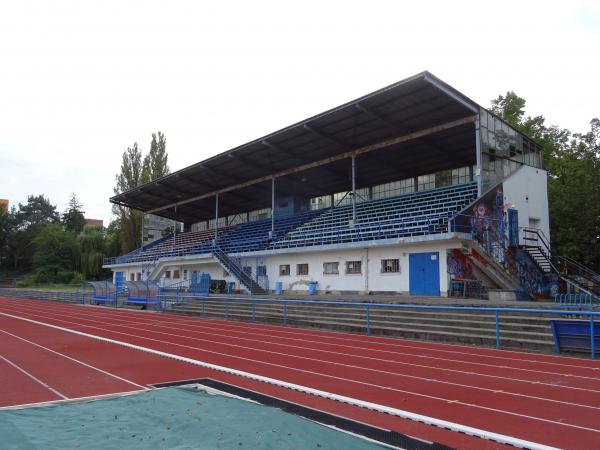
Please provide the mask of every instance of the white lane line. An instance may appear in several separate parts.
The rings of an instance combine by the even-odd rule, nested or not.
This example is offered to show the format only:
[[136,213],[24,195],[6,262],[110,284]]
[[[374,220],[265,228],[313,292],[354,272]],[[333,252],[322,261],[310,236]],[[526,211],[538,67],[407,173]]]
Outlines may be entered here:
[[[501,366],[493,364],[478,363],[444,358],[437,356],[418,355],[410,353],[405,353],[396,351],[371,349],[363,347],[349,346],[344,344],[316,342],[305,339],[282,337],[285,339],[303,342],[312,342],[318,344],[323,344],[374,352],[389,353],[396,355],[403,355],[416,358],[472,365],[496,369],[521,371],[522,372],[555,376],[570,379],[583,379],[597,382],[598,378],[559,372],[553,372],[531,369],[518,368],[510,366]],[[471,371],[459,371],[452,369],[435,367],[413,363],[405,363],[400,361],[380,359],[349,354],[355,357],[384,361],[392,363],[447,371],[514,381],[518,381],[529,384],[544,385],[555,388],[577,390],[581,391],[598,393],[598,390],[566,385],[541,382],[536,380],[525,380],[513,377],[504,377]],[[113,321],[117,320],[122,321],[126,321],[114,315],[96,314],[94,316],[74,314],[70,313],[66,317],[93,322],[104,317]],[[24,312],[31,314],[31,310],[38,311],[46,316],[65,317],[65,314],[52,314],[43,309],[31,308],[25,312],[18,308],[10,310],[14,312]],[[159,326],[165,328],[173,328],[166,325],[159,325],[164,322],[154,320],[140,323],[155,326]],[[262,337],[263,335],[259,333],[255,333],[234,331],[239,333],[257,335]],[[194,326],[194,328],[199,328],[206,329],[211,327]],[[294,346],[277,342],[276,345]],[[327,352],[326,350],[312,349],[316,351]],[[225,330],[229,328],[221,326],[220,330]],[[273,335],[267,336],[277,338],[281,336]],[[331,352],[335,354],[344,354],[339,352]],[[204,333],[198,331],[188,330],[198,333]],[[137,324],[128,321],[128,324]],[[270,341],[262,341],[267,343]],[[261,341],[253,340],[257,342]]]
[[[112,330],[98,326],[80,324],[80,323],[63,320],[55,319],[59,322],[69,323],[78,327],[83,328],[94,329],[106,332],[158,343],[216,355],[220,357],[225,357],[250,362],[254,364],[260,364],[284,369],[348,382],[383,390],[397,392],[405,394],[463,406],[470,407],[543,422],[579,429],[596,432],[600,432],[600,430],[583,426],[523,414],[456,400],[451,400],[447,398],[435,396],[378,384],[347,378],[337,376],[286,365],[263,361],[250,358],[187,345],[139,335]],[[15,316],[15,317],[25,321],[38,322],[32,319]],[[62,327],[55,325],[45,324],[49,326],[61,329]],[[74,332],[86,334],[87,333],[66,328]],[[10,316],[12,315],[0,312],[0,314]],[[103,339],[112,339],[110,338],[100,337]]]
[[48,390],[66,401],[69,398],[57,390],[53,388],[24,369],[4,356],[0,354],[0,358],[13,367]]
[[127,379],[121,377],[115,374],[111,373],[99,368],[64,354],[56,351],[24,338],[11,333],[5,330],[0,329],[0,332],[4,333],[29,344],[37,347],[49,352],[60,356],[66,359],[91,369],[99,372],[110,377],[114,378],[144,390],[148,390],[148,388],[144,386]]
[[[178,330],[197,334],[230,338],[235,338],[225,332],[237,333],[236,339],[259,343],[345,356],[406,366],[477,376],[523,383],[547,386],[552,388],[578,390],[588,392],[600,393],[600,390],[565,385],[511,377],[507,377],[472,371],[453,369],[442,367],[374,357],[357,354],[296,345],[274,341],[245,337],[243,336],[251,336],[278,338],[290,341],[298,341],[302,343],[307,343],[375,352],[380,352],[417,358],[432,359],[436,361],[443,361],[459,363],[464,363],[463,361],[431,356],[417,355],[409,353],[397,352],[386,350],[374,350],[366,348],[341,344],[320,342],[307,339],[291,338],[274,335],[244,331],[240,331],[226,327],[191,325],[185,323],[186,327],[178,327]],[[158,320],[135,322],[125,319],[109,317],[116,326],[144,325],[160,328],[172,329],[172,325],[165,325],[163,321]],[[557,372],[550,372],[535,370],[534,373],[573,378],[580,378],[598,381],[598,378],[580,376]],[[84,320],[93,321],[90,316],[69,314],[69,317]],[[473,365],[507,369],[507,366],[500,366],[477,363],[468,363]],[[123,325],[114,321],[124,322],[128,325]],[[527,369],[514,369],[524,371],[530,371]],[[199,330],[211,330],[209,332]],[[188,335],[184,336],[192,338]]]
[[[353,364],[346,364],[339,362],[309,357],[246,346],[207,339],[191,337],[187,335],[163,332],[152,329],[129,325],[113,324],[102,325],[105,327],[119,327],[129,329],[136,331],[148,332],[188,340],[204,342],[235,348],[291,358],[342,367],[360,370],[404,378],[409,378],[414,380],[449,385],[469,390],[473,390],[522,398],[596,410],[600,410],[600,407],[536,396],[514,392],[508,390],[487,388],[478,386],[464,384],[427,377],[418,376],[361,366]],[[209,352],[214,352],[203,347],[197,347],[185,346],[190,348]],[[89,326],[80,323],[64,320],[62,322],[76,325]],[[148,335],[127,335],[142,338],[148,338]],[[108,328],[97,328],[106,331],[119,332]],[[179,344],[157,339],[158,342],[169,343],[175,345]],[[231,355],[228,353],[218,352],[214,351],[217,355]],[[334,354],[343,355],[343,353],[329,352]],[[303,347],[297,346],[298,349],[307,350]],[[90,319],[83,319],[98,324]],[[266,362],[258,360],[258,362]]]
[[148,391],[147,387],[146,389],[142,390],[125,391],[121,392],[97,395],[91,396],[75,397],[64,400],[57,400],[42,402],[27,403],[15,405],[0,407],[0,411],[9,410],[15,410],[36,407],[40,407],[75,403],[91,401],[132,395]]
[[[430,417],[382,405],[332,393],[247,372],[201,361],[194,359],[133,344],[46,323],[10,314],[0,312],[1,315],[58,330],[134,349],[222,372],[282,387],[333,400],[419,422],[483,438],[501,443],[534,450],[556,450],[555,448],[541,444],[464,425]],[[583,427],[572,426],[576,428],[587,429]],[[598,430],[588,429],[596,432]]]
[[[422,351],[426,350],[434,352],[448,353],[473,357],[489,358],[515,362],[552,365],[590,370],[600,370],[600,365],[597,367],[583,366],[575,364],[566,364],[549,360],[529,359],[492,355],[488,353],[477,353],[461,351],[447,350],[428,346],[433,345],[440,347],[465,348],[464,345],[445,343],[430,343],[423,341],[406,338],[393,338],[396,342],[389,342],[392,338],[378,337],[371,337],[369,343],[362,339],[340,337],[340,332],[313,329],[307,330],[318,336],[326,336],[331,339],[352,342],[357,342],[395,348],[407,348]],[[253,323],[246,326],[258,327],[274,331],[283,334],[305,336],[305,333],[286,330],[280,326],[261,323]],[[151,315],[160,314],[154,311],[147,311],[115,310],[113,314],[118,314],[130,316]],[[469,350],[495,352],[505,354],[510,353],[522,357],[526,355],[535,356],[529,353],[505,349],[500,350],[469,348]],[[64,304],[55,304],[63,308],[71,308],[75,307],[100,309],[106,312],[113,313],[105,307],[96,307],[92,305]],[[535,355],[540,357],[586,362],[580,358],[560,355]],[[170,314],[165,314],[160,317],[170,318],[169,322],[176,324],[180,323],[179,317],[175,317]],[[495,366],[490,363],[490,366],[523,370],[536,371],[531,369],[522,369],[511,366]],[[226,324],[225,320],[208,318],[203,320]],[[421,345],[409,345],[398,343],[402,341],[410,342]],[[39,304],[40,300],[27,300],[32,303]],[[244,325],[236,326],[243,329]],[[469,361],[462,361],[469,364]],[[370,350],[375,350],[371,346]]]

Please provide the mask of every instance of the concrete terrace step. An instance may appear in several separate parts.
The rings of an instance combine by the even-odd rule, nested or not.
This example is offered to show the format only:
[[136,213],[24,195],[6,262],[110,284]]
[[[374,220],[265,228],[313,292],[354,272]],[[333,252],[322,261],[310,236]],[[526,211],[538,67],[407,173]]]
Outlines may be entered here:
[[[443,317],[431,319],[426,323],[419,323],[418,318],[412,317],[413,321],[401,316],[395,317],[371,315],[371,334],[487,345],[495,345],[495,322],[450,320]],[[313,311],[301,313],[287,306],[287,324],[303,327],[321,328],[360,333],[366,333],[366,322],[364,313],[342,313],[335,311],[325,315],[322,311],[317,314]],[[527,326],[525,330],[521,325],[502,319],[501,325],[502,346],[550,351],[554,348],[548,320],[545,317],[545,323],[537,326]],[[283,308],[279,306],[257,305],[255,311],[256,321],[281,324],[283,320]],[[250,303],[242,304],[229,303],[226,316],[231,320],[250,321],[252,316],[252,307]],[[225,315],[225,304],[209,301],[204,304],[204,317],[224,319]],[[198,303],[176,306],[173,310],[177,312],[200,315],[203,307]]]

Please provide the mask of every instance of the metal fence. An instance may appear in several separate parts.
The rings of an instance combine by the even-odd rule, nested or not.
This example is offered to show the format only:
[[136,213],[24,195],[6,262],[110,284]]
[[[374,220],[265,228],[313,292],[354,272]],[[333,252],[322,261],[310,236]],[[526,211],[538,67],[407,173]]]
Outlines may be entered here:
[[[288,326],[301,306],[308,321],[327,320],[328,315],[332,319],[338,314],[353,312],[352,320],[355,325],[353,331],[360,329],[365,330],[367,335],[372,335],[374,330],[373,321],[389,320],[393,327],[393,314],[399,311],[422,312],[442,311],[448,313],[473,313],[490,317],[487,323],[491,328],[491,335],[497,348],[503,347],[503,341],[510,332],[508,329],[502,330],[502,326],[506,324],[509,317],[519,317],[525,319],[534,317],[562,318],[566,317],[585,318],[579,322],[587,321],[589,325],[589,335],[585,333],[585,338],[589,338],[589,350],[592,358],[596,358],[596,337],[595,325],[600,312],[587,310],[537,309],[488,307],[424,305],[305,300],[294,299],[196,295],[180,293],[176,295],[159,293],[158,309],[165,311],[175,310],[179,308],[188,312],[192,311],[201,317],[218,317],[226,320],[233,319],[255,322],[259,320]],[[73,303],[92,303],[94,293],[86,286],[74,292],[44,291],[16,289],[0,289],[0,295],[12,297],[35,299]],[[116,302],[115,307],[124,307],[123,303]],[[265,305],[271,305],[270,309],[265,309]],[[327,307],[327,311],[318,308]],[[452,327],[448,327],[449,335]]]

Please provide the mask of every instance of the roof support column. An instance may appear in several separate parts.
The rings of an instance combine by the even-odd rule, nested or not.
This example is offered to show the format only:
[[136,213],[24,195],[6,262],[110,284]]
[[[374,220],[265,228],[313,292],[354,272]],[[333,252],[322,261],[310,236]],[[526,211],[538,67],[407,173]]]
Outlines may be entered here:
[[174,210],[175,220],[174,218],[173,225],[173,230],[174,242],[175,242],[177,231],[177,205],[175,205]]
[[482,195],[483,186],[482,179],[482,168],[481,149],[480,128],[480,124],[479,117],[478,115],[475,121],[475,133],[476,155],[476,162],[477,166],[476,173],[478,193],[478,197]]
[[219,210],[219,193],[215,194],[215,227],[214,238],[215,242],[216,242],[218,235],[218,228]]
[[356,163],[355,158],[356,160],[356,156],[354,153],[351,157],[352,171],[352,215],[353,225],[356,221]]
[[141,249],[143,252],[144,246],[144,221],[145,215],[142,211],[141,226]]
[[271,235],[272,239],[274,237],[275,225],[275,177],[272,177],[272,181],[271,206]]

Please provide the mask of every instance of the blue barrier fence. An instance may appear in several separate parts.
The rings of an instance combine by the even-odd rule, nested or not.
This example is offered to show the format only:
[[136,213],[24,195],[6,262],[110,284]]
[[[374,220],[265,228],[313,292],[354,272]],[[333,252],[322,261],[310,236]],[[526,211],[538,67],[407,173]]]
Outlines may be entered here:
[[291,299],[221,296],[182,295],[180,299],[183,303],[187,300],[194,300],[200,302],[201,317],[206,317],[206,303],[222,302],[225,320],[229,319],[231,305],[237,303],[248,303],[252,304],[251,315],[251,320],[256,322],[256,305],[261,304],[272,304],[282,306],[281,320],[283,325],[288,325],[287,305],[335,306],[343,308],[348,307],[363,308],[365,312],[365,326],[367,335],[372,335],[371,312],[376,309],[426,311],[475,312],[486,312],[492,314],[494,318],[495,344],[498,349],[502,346],[501,326],[501,316],[505,314],[520,313],[518,314],[546,315],[550,317],[563,316],[582,316],[589,320],[589,327],[590,333],[589,337],[591,358],[596,358],[595,331],[595,318],[600,317],[600,312],[592,311],[582,311],[550,309],[504,308],[484,307],[395,304],[368,303],[337,301],[322,301]]
[[[600,316],[600,312],[583,310],[508,308],[457,306],[367,303],[338,301],[323,301],[275,298],[267,298],[182,294],[178,296],[178,304],[192,300],[200,304],[200,317],[206,317],[206,303],[220,303],[223,307],[223,316],[227,321],[230,317],[230,306],[238,304],[250,304],[251,308],[249,312],[250,320],[257,321],[257,305],[264,304],[277,305],[281,307],[281,324],[288,325],[288,306],[295,305],[326,306],[333,306],[343,308],[357,308],[364,309],[364,322],[367,335],[372,335],[372,320],[371,315],[373,310],[447,311],[452,312],[487,312],[493,316],[495,328],[495,344],[498,349],[502,346],[501,319],[503,314],[515,314],[542,315],[550,317],[584,317],[589,324],[589,335],[586,331],[584,339],[589,339],[589,348],[592,359],[596,357],[596,319]],[[9,297],[13,297],[57,301],[71,303],[87,303],[94,299],[90,288],[83,286],[79,290],[68,292],[15,289],[6,289],[0,288],[0,294]],[[173,303],[172,295],[167,295],[160,293],[158,299],[161,310],[170,309]]]
[[596,300],[593,295],[585,293],[562,293],[555,295],[555,302],[558,307],[583,307],[592,308],[596,306],[600,306],[595,300]]

